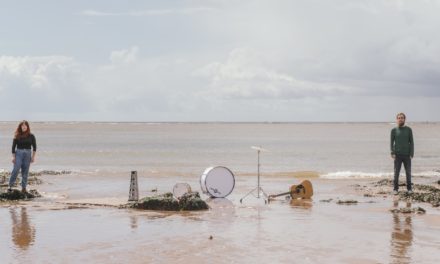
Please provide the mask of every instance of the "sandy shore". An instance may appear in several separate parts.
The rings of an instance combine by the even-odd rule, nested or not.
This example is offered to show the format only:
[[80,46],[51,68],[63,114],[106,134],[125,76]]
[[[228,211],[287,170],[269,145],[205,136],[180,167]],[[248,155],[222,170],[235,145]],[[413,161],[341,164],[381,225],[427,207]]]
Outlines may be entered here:
[[[311,201],[289,201],[282,197],[266,205],[262,199],[248,198],[241,205],[239,199],[256,185],[254,177],[237,177],[236,186],[232,194],[225,199],[208,199],[211,210],[199,212],[155,212],[116,208],[120,204],[126,202],[128,195],[128,178],[117,175],[93,177],[69,174],[42,176],[43,184],[37,186],[43,197],[33,201],[14,203],[1,203],[0,208],[0,254],[3,263],[180,263],[184,262],[197,263],[424,263],[437,263],[440,246],[440,209],[429,204],[400,201],[397,196],[390,195],[390,186],[374,187],[373,183],[380,179],[336,180],[312,179],[315,193]],[[141,196],[151,195],[153,190],[160,192],[170,191],[176,182],[188,182],[194,190],[201,190],[197,178],[166,177],[157,178],[139,177]],[[274,177],[262,179],[262,187],[269,195],[287,191],[292,184],[297,184],[302,180],[284,177]],[[423,214],[411,213],[391,213],[390,209],[422,207],[427,211]],[[338,201],[356,200],[357,204],[338,204]],[[418,181],[434,182],[434,179],[414,179]]]

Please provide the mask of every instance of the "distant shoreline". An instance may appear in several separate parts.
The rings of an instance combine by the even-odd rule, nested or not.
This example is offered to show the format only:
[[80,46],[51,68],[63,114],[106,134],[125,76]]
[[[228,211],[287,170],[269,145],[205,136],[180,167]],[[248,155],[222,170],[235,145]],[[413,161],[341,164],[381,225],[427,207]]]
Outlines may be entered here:
[[[60,124],[74,124],[79,123],[102,124],[166,124],[395,124],[394,122],[384,121],[364,121],[366,122],[358,121],[291,121],[287,122],[269,121],[188,121],[181,122],[183,121],[32,121],[32,123],[45,124],[55,123]],[[408,122],[408,124],[439,124],[440,121],[414,121],[412,122]],[[16,123],[19,121],[0,121],[0,123],[6,124],[11,123]]]

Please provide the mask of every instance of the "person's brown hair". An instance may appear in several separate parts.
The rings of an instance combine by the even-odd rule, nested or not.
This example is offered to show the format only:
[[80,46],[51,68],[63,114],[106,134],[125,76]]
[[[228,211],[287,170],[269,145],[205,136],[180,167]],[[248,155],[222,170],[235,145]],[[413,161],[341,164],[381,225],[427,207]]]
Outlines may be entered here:
[[397,119],[401,114],[403,116],[406,121],[406,115],[402,112],[401,112],[397,114],[396,117]]
[[[23,138],[29,136],[31,133],[30,127],[28,121],[24,120],[20,122],[15,132],[14,139]],[[23,132],[21,127],[24,123],[27,127],[27,130]]]

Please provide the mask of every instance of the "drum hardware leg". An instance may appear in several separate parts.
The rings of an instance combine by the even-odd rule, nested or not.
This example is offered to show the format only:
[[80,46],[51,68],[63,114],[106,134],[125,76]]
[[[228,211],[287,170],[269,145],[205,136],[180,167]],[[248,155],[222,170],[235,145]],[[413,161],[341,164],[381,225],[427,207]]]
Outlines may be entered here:
[[240,199],[240,203],[242,203],[243,199],[244,199],[248,196],[252,194],[255,198],[259,199],[264,197],[265,204],[266,203],[268,203],[268,196],[261,187],[257,187],[248,192],[245,196]]

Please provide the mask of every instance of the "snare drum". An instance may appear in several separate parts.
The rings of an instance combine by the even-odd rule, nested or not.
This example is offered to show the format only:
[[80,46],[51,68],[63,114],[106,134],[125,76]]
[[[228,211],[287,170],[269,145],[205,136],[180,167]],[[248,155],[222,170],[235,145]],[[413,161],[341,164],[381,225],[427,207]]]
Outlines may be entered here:
[[189,184],[185,183],[178,183],[174,185],[173,190],[173,194],[176,199],[180,199],[181,197],[187,193],[191,193],[191,188]]
[[201,188],[204,193],[212,197],[217,198],[223,198],[229,195],[233,191],[235,184],[235,179],[233,174],[228,168],[220,166],[215,167],[211,167],[207,168],[201,176],[200,181]]

